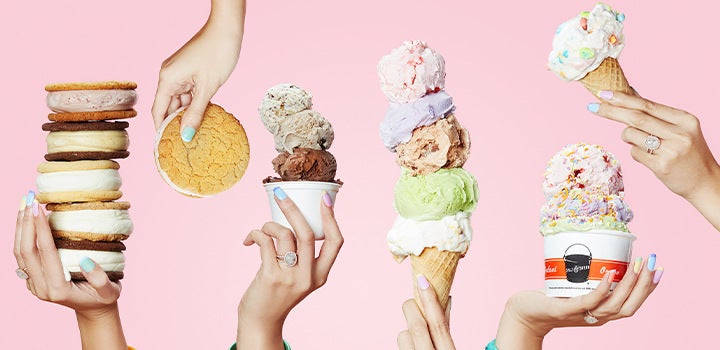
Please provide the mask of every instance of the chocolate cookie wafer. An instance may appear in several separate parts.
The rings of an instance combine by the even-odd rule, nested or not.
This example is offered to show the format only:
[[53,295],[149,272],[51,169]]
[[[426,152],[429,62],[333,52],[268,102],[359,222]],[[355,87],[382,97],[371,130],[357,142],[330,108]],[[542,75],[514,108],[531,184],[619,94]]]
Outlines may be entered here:
[[104,242],[82,241],[73,241],[60,239],[56,239],[55,244],[62,263],[65,274],[66,280],[74,280],[81,281],[85,279],[81,272],[80,264],[80,260],[85,257],[90,258],[106,272],[110,280],[118,280],[124,277],[125,258],[122,252],[126,246],[121,242]]

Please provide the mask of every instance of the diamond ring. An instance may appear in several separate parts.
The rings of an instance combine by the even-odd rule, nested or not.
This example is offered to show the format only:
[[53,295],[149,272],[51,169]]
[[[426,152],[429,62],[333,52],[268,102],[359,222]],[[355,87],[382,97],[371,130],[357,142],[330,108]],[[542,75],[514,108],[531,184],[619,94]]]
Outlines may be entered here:
[[652,155],[656,149],[657,150],[661,146],[661,141],[658,137],[653,135],[649,135],[644,141],[644,145],[646,146],[647,150],[648,153]]
[[289,267],[293,267],[297,264],[298,258],[297,254],[295,252],[289,251],[291,252],[288,252],[283,255],[277,255],[277,261],[282,262]]
[[594,324],[598,322],[598,319],[594,316],[592,314],[589,310],[587,310],[584,317],[585,322],[589,324]]
[[21,279],[25,280],[29,279],[29,276],[26,270],[26,268],[17,268],[15,271],[17,276]]

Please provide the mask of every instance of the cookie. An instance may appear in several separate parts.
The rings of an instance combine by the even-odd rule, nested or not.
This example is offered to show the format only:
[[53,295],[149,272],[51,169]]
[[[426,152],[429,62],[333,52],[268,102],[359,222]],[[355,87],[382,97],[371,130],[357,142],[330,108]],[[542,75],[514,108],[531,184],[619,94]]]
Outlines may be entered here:
[[56,162],[44,163],[38,166],[39,173],[36,179],[36,185],[38,190],[37,199],[40,203],[91,202],[110,201],[118,199],[123,195],[119,190],[122,183],[118,170],[119,166],[114,161],[79,161],[77,162]]
[[120,119],[128,119],[137,116],[137,111],[130,109],[132,110],[116,111],[83,112],[53,113],[48,114],[48,119],[52,121],[61,122],[74,122],[97,121]]
[[138,85],[134,82],[128,81],[100,81],[96,82],[73,82],[53,83],[45,86],[45,91],[51,92],[56,91],[83,90],[109,90],[113,89],[124,90],[129,90],[136,89]]
[[53,211],[47,215],[50,228],[54,237],[69,240],[110,241],[119,241],[127,239],[133,231],[133,223],[127,210],[131,205],[127,202],[91,202],[87,203],[59,204],[49,204],[46,209]]
[[193,197],[207,197],[227,190],[242,178],[248,165],[250,153],[248,140],[244,129],[237,119],[218,105],[209,104],[205,112],[203,121],[191,142],[183,142],[180,136],[180,121],[185,109],[179,110],[164,121],[156,136],[155,150],[156,166],[163,179],[178,192]]
[[124,277],[123,271],[125,266],[125,259],[122,250],[126,250],[123,242],[102,242],[80,241],[72,241],[56,239],[55,242],[65,275],[66,280],[85,280],[79,265],[80,261],[83,257],[87,257],[91,259],[107,273],[110,280],[118,280]]
[[49,161],[63,160],[67,161],[84,160],[103,160],[121,158],[125,158],[130,155],[127,151],[129,144],[129,137],[126,128],[129,123],[123,122],[116,123],[104,122],[87,122],[83,123],[47,123],[43,125],[43,129],[51,132],[46,136],[47,152],[45,159]]

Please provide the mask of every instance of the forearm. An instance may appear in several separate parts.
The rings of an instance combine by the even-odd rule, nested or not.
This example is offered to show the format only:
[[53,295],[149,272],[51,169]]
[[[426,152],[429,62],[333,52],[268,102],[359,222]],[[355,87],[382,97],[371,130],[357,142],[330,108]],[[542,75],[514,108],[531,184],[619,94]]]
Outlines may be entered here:
[[82,349],[87,350],[101,349],[106,350],[127,350],[128,348],[123,332],[117,302],[106,309],[88,312],[76,312],[76,316],[81,337]]
[[280,350],[284,349],[282,334],[282,330],[283,322],[279,322],[268,325],[262,324],[256,320],[250,319],[244,316],[241,310],[238,311],[238,326],[236,343],[238,350],[259,349],[266,350]]
[[514,316],[511,312],[506,309],[502,316],[498,327],[498,331],[496,337],[496,345],[499,350],[537,350],[542,349],[542,344],[544,337],[536,334]]
[[237,36],[240,41],[242,38],[244,27],[244,21],[246,9],[246,0],[211,0],[211,10],[208,22],[208,25],[215,25],[222,29],[225,32]]
[[715,167],[716,171],[709,175],[707,180],[701,187],[697,189],[693,195],[686,198],[719,232],[720,230],[720,167]]

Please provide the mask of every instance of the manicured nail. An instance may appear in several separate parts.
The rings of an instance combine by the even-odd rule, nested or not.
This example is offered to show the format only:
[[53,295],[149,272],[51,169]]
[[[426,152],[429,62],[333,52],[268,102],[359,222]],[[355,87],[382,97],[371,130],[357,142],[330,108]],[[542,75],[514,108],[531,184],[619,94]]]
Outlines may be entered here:
[[39,202],[36,200],[34,200],[32,204],[32,210],[33,216],[37,216],[39,213]]
[[639,257],[635,259],[633,270],[635,274],[639,273],[640,270],[642,266],[643,258],[641,257]]
[[185,142],[190,142],[193,138],[195,135],[196,131],[194,128],[190,127],[185,127],[182,131],[181,135],[181,139]]
[[430,286],[429,282],[424,275],[420,274],[419,273],[416,277],[418,286],[421,290],[427,290]]
[[82,257],[79,262],[79,265],[83,271],[88,272],[89,272],[93,271],[96,265],[95,264],[90,258],[86,257]]
[[279,187],[274,187],[273,190],[274,194],[279,200],[283,200],[287,198],[287,195],[283,189]]
[[27,197],[26,195],[26,206],[31,206],[35,198],[35,192],[31,190],[28,193]]
[[26,196],[23,196],[21,199],[20,204],[19,211],[24,211],[27,206],[27,200]]
[[600,91],[597,96],[605,100],[609,100],[613,98],[614,94],[612,91],[611,91],[603,90],[605,91]]
[[660,281],[662,277],[664,270],[664,268],[662,267],[658,267],[655,271],[653,279],[653,283],[657,285]]
[[615,275],[616,274],[616,270],[611,270],[606,272],[605,279],[607,282],[612,283]]
[[596,113],[599,111],[600,105],[599,103],[589,103],[587,106],[588,111],[593,112],[591,113]]
[[325,191],[323,195],[323,200],[324,204],[328,207],[332,207],[333,203],[332,204],[332,199],[328,192]]
[[653,253],[648,257],[647,264],[647,266],[648,270],[652,271],[655,270],[656,259],[656,255],[657,254]]

